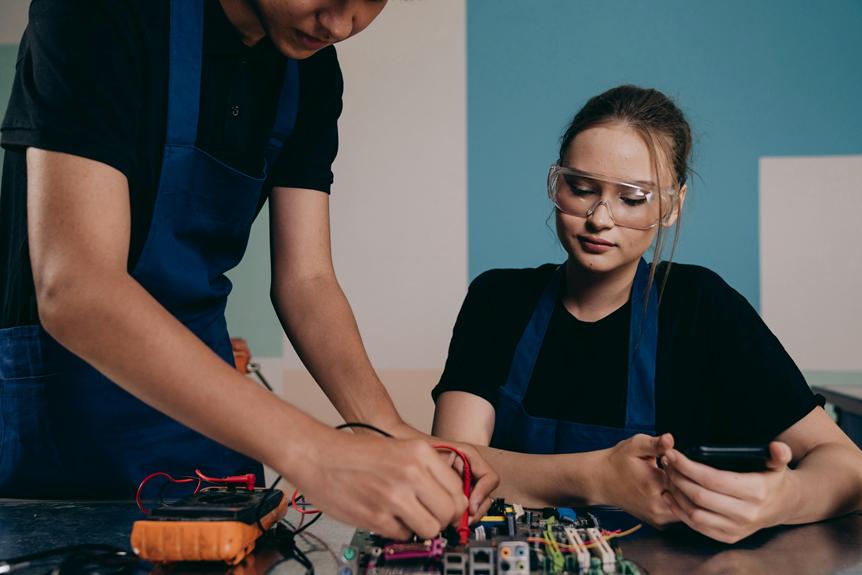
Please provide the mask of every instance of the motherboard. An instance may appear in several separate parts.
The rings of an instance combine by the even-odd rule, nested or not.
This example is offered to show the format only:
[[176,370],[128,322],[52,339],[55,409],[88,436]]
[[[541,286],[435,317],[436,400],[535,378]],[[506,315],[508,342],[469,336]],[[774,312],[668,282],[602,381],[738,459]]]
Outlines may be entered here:
[[642,573],[635,563],[624,558],[616,540],[637,530],[638,526],[626,529],[605,530],[596,515],[588,510],[564,508],[529,509],[497,500],[480,522],[473,526],[467,544],[462,546],[455,531],[445,532],[435,539],[407,542],[395,542],[361,530],[357,531],[350,544],[342,547],[338,556],[339,564],[338,575],[505,575],[572,574],[596,575],[609,574],[634,575]]

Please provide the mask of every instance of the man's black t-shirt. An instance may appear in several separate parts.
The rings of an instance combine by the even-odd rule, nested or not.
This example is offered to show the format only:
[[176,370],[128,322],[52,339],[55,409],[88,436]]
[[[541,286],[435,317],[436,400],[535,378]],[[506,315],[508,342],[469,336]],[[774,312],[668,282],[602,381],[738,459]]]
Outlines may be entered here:
[[[712,271],[699,266],[672,264],[660,306],[656,377],[656,432],[673,432],[678,445],[705,443],[757,443],[772,440],[824,401],[810,391],[800,371],[749,303]],[[595,323],[581,322],[571,315],[558,299],[523,404],[529,415],[621,428],[625,421],[630,302]],[[496,405],[499,388],[505,384],[517,344],[556,265],[548,264],[532,269],[499,269],[483,273],[472,282],[454,328],[444,373],[433,392],[434,399],[447,390],[470,392]],[[668,267],[663,262],[656,273],[656,285],[660,286]]]
[[[131,217],[129,269],[134,267],[148,233],[158,185],[166,130],[170,0],[33,0],[29,21],[20,45],[11,97],[2,126],[2,144],[5,150],[0,201],[0,328],[37,322],[37,311],[27,245],[26,200],[26,147],[35,147],[77,155],[110,165],[126,175],[129,186]],[[273,122],[285,67],[285,57],[265,38],[252,47],[245,45],[216,0],[205,1],[201,101],[196,145],[227,164],[245,173],[260,174],[263,152]],[[337,120],[341,112],[342,78],[334,47],[330,47],[299,63],[300,97],[297,123],[261,194],[261,207],[272,186],[316,189],[328,193],[332,182],[331,166],[338,148]]]

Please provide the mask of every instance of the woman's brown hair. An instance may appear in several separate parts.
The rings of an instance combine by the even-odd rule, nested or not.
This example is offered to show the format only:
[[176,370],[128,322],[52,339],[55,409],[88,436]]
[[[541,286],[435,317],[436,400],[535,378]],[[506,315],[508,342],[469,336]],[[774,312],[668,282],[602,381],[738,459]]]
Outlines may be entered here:
[[[639,133],[648,147],[658,185],[660,188],[659,151],[664,163],[673,168],[677,192],[685,185],[690,171],[689,165],[692,143],[690,127],[683,113],[672,100],[660,91],[631,85],[623,85],[611,89],[590,99],[574,117],[562,136],[558,162],[563,165],[570,144],[579,133],[599,125],[619,122],[631,127]],[[663,226],[658,224],[656,242],[646,289],[647,295],[653,284],[657,265],[660,260],[665,241]],[[681,203],[678,198],[676,205],[679,210],[675,224],[671,251],[660,294],[664,291],[672,258],[677,244],[681,219]],[[660,210],[663,193],[659,194]]]

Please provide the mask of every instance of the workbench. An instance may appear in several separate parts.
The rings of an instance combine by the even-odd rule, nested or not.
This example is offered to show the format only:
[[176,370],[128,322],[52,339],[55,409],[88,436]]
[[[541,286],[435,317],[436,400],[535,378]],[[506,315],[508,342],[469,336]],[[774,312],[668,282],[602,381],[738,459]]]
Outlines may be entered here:
[[[634,561],[651,574],[779,573],[862,574],[862,515],[857,514],[812,525],[765,530],[735,545],[720,544],[681,527],[660,533],[646,526],[620,541],[625,557]],[[142,517],[134,502],[37,501],[0,499],[0,560],[52,547],[82,543],[103,543],[128,548],[132,522]],[[264,575],[275,565],[270,575],[302,575],[305,569],[293,561],[276,564],[281,555],[271,546],[260,544],[251,559],[232,570],[222,565],[203,565],[152,569],[155,574],[238,575]],[[317,575],[334,575],[336,571],[335,553],[339,552],[341,545],[350,542],[354,529],[325,516],[308,531],[312,536],[301,538],[300,545],[315,565]],[[621,512],[603,511],[604,515],[616,513],[613,527],[622,527],[636,521]],[[17,575],[43,575],[49,570],[44,565],[13,571]]]

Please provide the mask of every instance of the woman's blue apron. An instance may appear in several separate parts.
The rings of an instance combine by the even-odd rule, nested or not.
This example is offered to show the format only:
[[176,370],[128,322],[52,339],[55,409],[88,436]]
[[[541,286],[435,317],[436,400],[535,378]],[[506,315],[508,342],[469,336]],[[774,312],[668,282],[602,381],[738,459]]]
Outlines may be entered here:
[[[559,267],[546,287],[517,346],[506,382],[499,392],[491,446],[502,449],[527,453],[545,454],[585,452],[607,448],[638,433],[655,434],[655,378],[658,325],[658,302],[655,287],[651,288],[645,309],[643,300],[649,274],[649,266],[642,258],[639,263],[631,291],[631,317],[629,335],[627,399],[625,427],[618,428],[531,416],[525,409],[523,403],[538,356],[565,277],[565,264]],[[572,366],[572,386],[605,385],[600,381],[576,381],[577,375],[576,366]]]
[[[189,476],[197,466],[212,476],[254,472],[262,479],[262,465],[214,442],[139,401],[54,341],[38,324],[0,330],[0,497],[133,497],[137,484],[152,471]],[[265,163],[260,174],[249,176],[226,165],[195,146],[199,113],[203,34],[203,0],[174,0],[171,4],[167,131],[161,173],[149,235],[131,275],[163,306],[228,363],[234,363],[224,313],[231,284],[224,273],[237,265],[243,256],[269,168],[275,162],[295,123],[298,100],[298,69],[296,61],[288,59],[273,130],[265,150]]]

